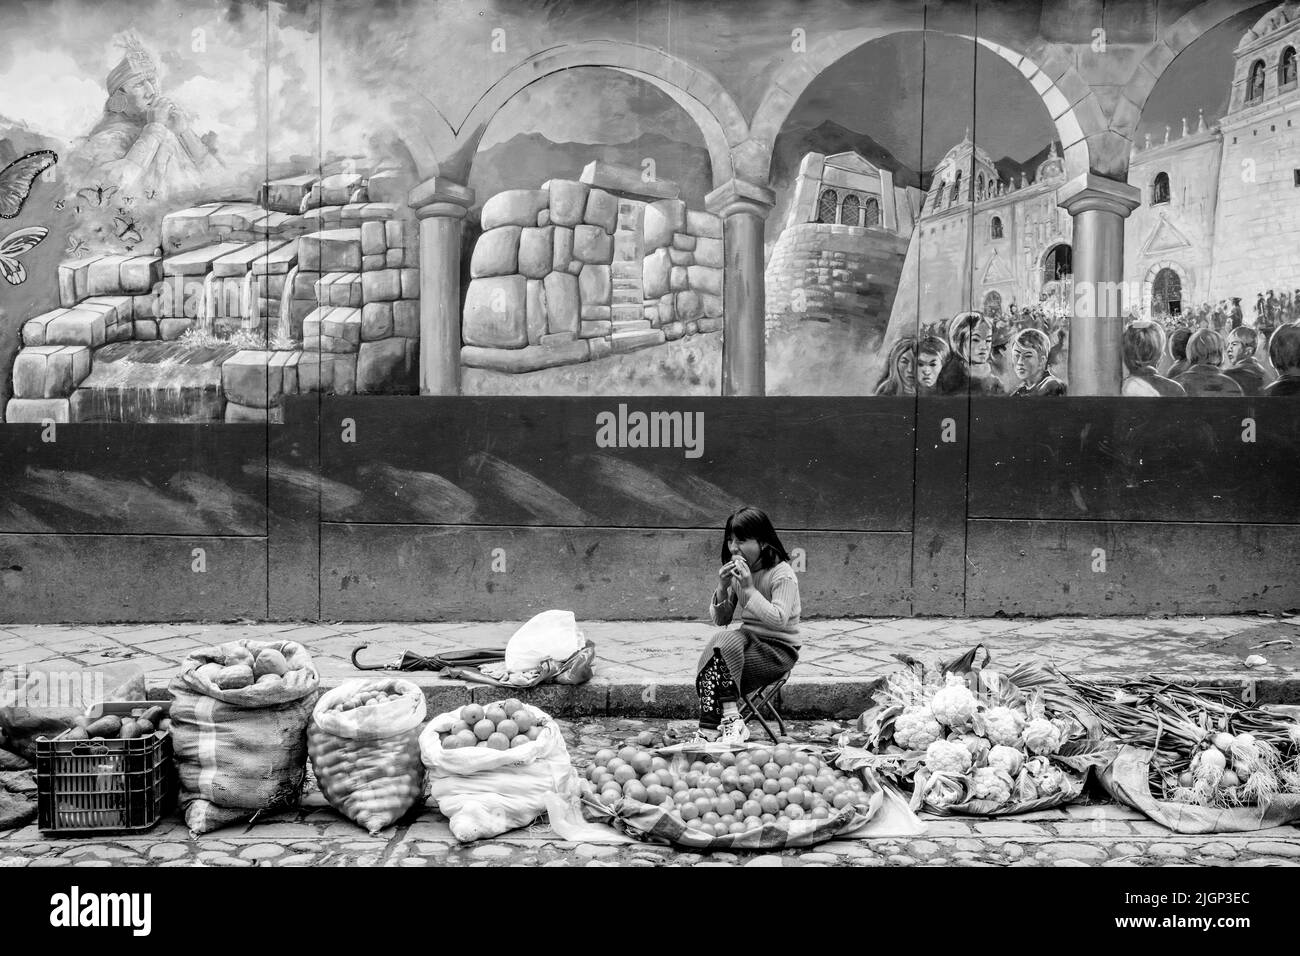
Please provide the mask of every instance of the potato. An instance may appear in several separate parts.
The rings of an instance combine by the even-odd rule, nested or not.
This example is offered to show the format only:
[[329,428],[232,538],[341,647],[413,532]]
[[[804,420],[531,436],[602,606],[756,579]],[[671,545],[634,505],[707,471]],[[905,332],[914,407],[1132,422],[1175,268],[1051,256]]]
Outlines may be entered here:
[[214,662],[210,662],[199,667],[194,671],[195,675],[202,680],[211,684],[215,684],[223,669],[222,665]]
[[162,718],[166,716],[166,709],[160,706],[154,706],[147,709],[143,714],[141,718],[156,726]]
[[255,661],[254,653],[245,646],[236,642],[227,642],[219,648],[226,666],[242,665],[246,666],[251,670]]
[[253,685],[254,679],[252,668],[243,664],[229,665],[222,669],[215,682],[220,689],[227,690],[238,689]]
[[141,736],[149,736],[155,732],[155,725],[147,719],[142,718],[136,721]]
[[73,726],[79,728],[86,728],[91,722],[89,717],[82,715],[80,715],[73,718]]
[[85,728],[89,737],[117,738],[123,726],[121,718],[116,715],[106,715],[93,722]]
[[136,720],[128,718],[122,722],[119,734],[120,739],[134,739],[140,737],[141,733],[138,722]]
[[84,726],[78,726],[69,730],[63,737],[63,739],[70,740],[89,740],[89,734]]
[[281,676],[288,672],[288,664],[284,657],[279,651],[272,648],[266,648],[258,653],[254,663],[253,670],[255,677],[259,678],[265,675],[270,674]]

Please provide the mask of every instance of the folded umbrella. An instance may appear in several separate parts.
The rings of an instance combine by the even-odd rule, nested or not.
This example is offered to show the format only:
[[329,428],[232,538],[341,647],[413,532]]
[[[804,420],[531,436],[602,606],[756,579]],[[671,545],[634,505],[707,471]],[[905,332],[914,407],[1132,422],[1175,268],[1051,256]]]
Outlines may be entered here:
[[452,651],[431,655],[425,655],[407,650],[398,658],[382,664],[363,664],[358,661],[358,655],[371,645],[358,646],[351,654],[351,660],[354,667],[360,670],[438,671],[467,667],[477,668],[485,664],[505,661],[505,648],[486,648]]

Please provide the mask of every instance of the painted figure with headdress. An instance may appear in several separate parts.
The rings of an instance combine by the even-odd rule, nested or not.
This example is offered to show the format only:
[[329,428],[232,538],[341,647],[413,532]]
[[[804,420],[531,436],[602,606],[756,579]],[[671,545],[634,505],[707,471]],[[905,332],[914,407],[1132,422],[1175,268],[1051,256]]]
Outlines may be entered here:
[[118,40],[126,54],[106,77],[107,100],[102,117],[70,159],[71,171],[87,181],[113,186],[120,190],[164,198],[197,189],[222,166],[211,147],[192,131],[190,116],[160,92],[158,64],[134,32],[127,32]]

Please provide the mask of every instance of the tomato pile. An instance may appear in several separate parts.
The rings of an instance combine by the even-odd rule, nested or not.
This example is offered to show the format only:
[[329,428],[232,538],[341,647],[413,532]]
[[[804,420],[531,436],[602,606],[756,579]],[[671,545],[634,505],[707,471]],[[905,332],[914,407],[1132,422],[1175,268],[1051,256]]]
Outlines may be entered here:
[[439,734],[443,750],[475,746],[503,750],[522,746],[536,739],[542,733],[542,726],[518,699],[511,698],[483,706],[476,704],[464,705],[459,712],[459,718],[449,731]]
[[755,748],[740,752],[703,755],[691,762],[680,756],[675,762],[633,746],[599,751],[585,772],[584,791],[589,798],[610,807],[624,798],[652,805],[677,814],[688,828],[713,836],[743,833],[770,823],[783,828],[798,819],[826,820],[847,806],[865,814],[869,799],[860,779],[839,772],[816,755],[779,745],[774,748]]

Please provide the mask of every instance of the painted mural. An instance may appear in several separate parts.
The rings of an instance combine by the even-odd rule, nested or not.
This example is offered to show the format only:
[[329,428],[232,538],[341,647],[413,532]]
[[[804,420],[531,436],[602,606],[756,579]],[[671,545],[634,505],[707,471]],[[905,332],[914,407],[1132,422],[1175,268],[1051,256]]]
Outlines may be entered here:
[[278,422],[293,395],[629,396],[810,395],[1288,395],[1300,388],[1299,4],[994,2],[979,4],[745,2],[511,2],[247,0],[16,3],[0,4],[0,403],[5,422]]

